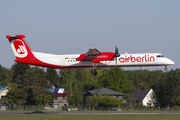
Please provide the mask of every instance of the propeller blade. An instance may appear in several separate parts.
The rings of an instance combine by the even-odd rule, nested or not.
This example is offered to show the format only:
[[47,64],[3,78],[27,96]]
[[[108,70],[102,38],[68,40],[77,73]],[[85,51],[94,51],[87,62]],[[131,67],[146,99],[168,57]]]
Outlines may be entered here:
[[114,54],[115,60],[116,65],[117,63],[117,57],[121,56],[120,55],[118,52],[118,49],[116,45],[115,50],[115,56]]
[[118,49],[116,45],[115,50],[115,54],[118,54]]
[[115,57],[119,57],[120,55],[118,52],[118,48],[116,46],[115,49]]
[[117,57],[115,57],[115,62],[117,66]]

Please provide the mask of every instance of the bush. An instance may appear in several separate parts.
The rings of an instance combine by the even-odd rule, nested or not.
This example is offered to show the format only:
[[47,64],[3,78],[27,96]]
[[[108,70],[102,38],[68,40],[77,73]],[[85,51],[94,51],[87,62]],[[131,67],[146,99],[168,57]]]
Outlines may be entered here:
[[115,105],[121,105],[122,103],[122,99],[120,100],[117,99],[112,97],[113,96],[106,96],[108,95],[104,96],[100,95],[96,96],[98,95],[95,95],[87,97],[86,101],[86,105],[89,106],[95,107],[98,106],[107,107]]

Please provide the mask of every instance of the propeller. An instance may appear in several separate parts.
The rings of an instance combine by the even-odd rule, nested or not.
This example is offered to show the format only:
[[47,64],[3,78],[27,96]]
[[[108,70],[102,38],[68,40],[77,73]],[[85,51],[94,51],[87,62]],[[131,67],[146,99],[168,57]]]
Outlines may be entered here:
[[117,57],[118,57],[121,55],[118,53],[118,49],[116,45],[115,50],[115,56],[114,54],[115,61],[116,65],[117,63]]

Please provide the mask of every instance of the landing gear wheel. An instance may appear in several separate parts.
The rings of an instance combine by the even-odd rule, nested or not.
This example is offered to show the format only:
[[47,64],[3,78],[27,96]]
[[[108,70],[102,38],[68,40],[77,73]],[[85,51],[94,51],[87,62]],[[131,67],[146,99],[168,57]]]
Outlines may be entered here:
[[91,74],[96,75],[97,75],[97,71],[95,70],[91,70]]

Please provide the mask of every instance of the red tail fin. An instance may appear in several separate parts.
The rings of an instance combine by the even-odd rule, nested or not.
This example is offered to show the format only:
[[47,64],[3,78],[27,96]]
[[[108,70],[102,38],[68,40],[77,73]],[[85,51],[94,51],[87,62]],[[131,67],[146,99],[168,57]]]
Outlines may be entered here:
[[16,58],[15,61],[23,63],[27,63],[31,61],[28,61],[35,58],[31,50],[23,38],[25,38],[25,36],[23,35],[7,35],[6,37],[9,41],[11,45],[11,46]]

